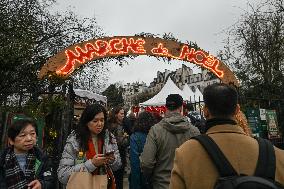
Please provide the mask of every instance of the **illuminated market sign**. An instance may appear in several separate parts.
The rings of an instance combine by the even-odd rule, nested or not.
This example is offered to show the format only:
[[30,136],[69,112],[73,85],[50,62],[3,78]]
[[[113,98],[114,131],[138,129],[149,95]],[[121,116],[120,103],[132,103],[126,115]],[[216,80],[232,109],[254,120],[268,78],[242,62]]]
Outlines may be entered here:
[[68,77],[76,69],[83,65],[93,60],[110,57],[129,55],[144,55],[164,57],[185,61],[196,64],[209,70],[226,83],[233,83],[238,86],[238,82],[232,72],[228,67],[215,57],[204,51],[190,46],[191,45],[180,43],[175,41],[159,38],[136,36],[131,36],[127,37],[124,36],[120,37],[108,37],[100,39],[95,39],[73,45],[61,51],[54,56],[50,58],[40,71],[39,78],[41,78],[52,73],[64,77]]

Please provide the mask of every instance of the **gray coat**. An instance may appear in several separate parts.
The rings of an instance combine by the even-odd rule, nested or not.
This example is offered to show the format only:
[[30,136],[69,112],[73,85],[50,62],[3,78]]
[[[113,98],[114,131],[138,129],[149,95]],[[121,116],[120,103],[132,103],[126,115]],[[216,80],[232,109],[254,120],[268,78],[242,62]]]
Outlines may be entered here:
[[143,174],[152,180],[153,188],[158,189],[168,189],[170,182],[171,171],[173,167],[173,162],[176,148],[192,137],[200,134],[199,130],[188,122],[187,118],[183,116],[177,112],[168,112],[165,116],[160,122],[152,127],[151,128],[147,137],[143,152],[141,155],[141,167]]
[[[82,167],[84,172],[85,171],[92,172],[97,168],[96,166],[92,164],[91,160],[88,160],[83,163],[77,164],[75,164],[79,150],[79,143],[76,137],[74,130],[68,137],[62,155],[57,172],[59,181],[63,184],[67,184],[69,178],[72,172],[79,172]],[[110,165],[113,171],[118,170],[121,166],[121,160],[118,149],[116,141],[111,133],[113,140],[112,138],[113,143],[110,143],[108,130],[106,130],[104,142],[104,149],[106,145],[108,150],[114,150],[115,161]]]

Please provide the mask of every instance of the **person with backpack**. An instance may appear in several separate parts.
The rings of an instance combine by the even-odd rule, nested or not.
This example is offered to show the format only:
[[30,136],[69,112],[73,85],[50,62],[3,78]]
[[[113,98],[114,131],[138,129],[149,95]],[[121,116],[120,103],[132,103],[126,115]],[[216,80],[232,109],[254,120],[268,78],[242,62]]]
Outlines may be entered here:
[[235,120],[235,116],[240,110],[237,91],[232,87],[226,84],[217,83],[212,85],[207,86],[204,90],[203,96],[205,105],[204,108],[204,115],[206,119],[206,134],[195,137],[182,145],[176,150],[173,169],[171,174],[170,189],[231,189],[235,188],[242,189],[278,189],[283,188],[284,180],[284,151],[274,147],[269,141],[260,138],[256,139],[246,135],[242,128],[238,126]]
[[141,172],[140,163],[140,156],[143,150],[147,135],[150,129],[156,122],[156,120],[154,116],[151,112],[144,111],[139,114],[134,124],[134,132],[131,134],[130,139],[130,163],[131,171],[129,179],[129,188],[132,189],[147,189],[147,186],[144,178]]
[[147,136],[145,145],[142,153],[140,158],[141,162],[141,168],[145,179],[147,183],[152,184],[153,189],[168,189],[170,182],[171,171],[173,167],[173,162],[175,153],[175,149],[192,137],[200,134],[199,130],[190,123],[186,117],[182,115],[183,109],[183,98],[178,94],[169,94],[166,99],[166,106],[167,110],[163,119],[152,127],[151,128]]

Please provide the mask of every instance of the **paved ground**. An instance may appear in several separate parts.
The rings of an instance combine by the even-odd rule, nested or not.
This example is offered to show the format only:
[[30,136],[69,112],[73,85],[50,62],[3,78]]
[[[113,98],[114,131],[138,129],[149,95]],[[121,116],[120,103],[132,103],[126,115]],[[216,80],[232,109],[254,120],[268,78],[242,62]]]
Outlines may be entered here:
[[124,178],[123,189],[129,189],[129,187],[128,178]]
[[126,163],[127,161],[125,170],[126,172],[124,176],[123,189],[129,189],[129,184],[128,179],[130,172],[130,163],[129,158],[130,160],[129,153],[127,153],[126,156],[127,156],[126,161]]

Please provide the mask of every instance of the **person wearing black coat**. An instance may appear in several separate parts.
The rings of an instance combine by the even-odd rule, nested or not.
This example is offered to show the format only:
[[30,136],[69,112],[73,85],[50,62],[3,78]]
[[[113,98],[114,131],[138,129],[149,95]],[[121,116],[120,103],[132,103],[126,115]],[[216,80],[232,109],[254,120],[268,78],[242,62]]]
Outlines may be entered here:
[[[42,189],[50,189],[54,188],[54,180],[55,178],[52,169],[52,163],[46,154],[43,153],[38,147],[34,147],[34,151],[36,156],[36,158],[40,163],[38,166],[35,177],[38,178],[41,183],[42,187]],[[7,188],[5,180],[5,157],[7,153],[11,148],[7,148],[1,153],[0,158],[0,187],[1,189],[5,189]]]
[[12,125],[8,130],[8,138],[10,146],[4,149],[0,154],[0,188],[3,189],[54,189],[54,179],[51,161],[49,159],[47,155],[42,152],[39,148],[35,146],[36,142],[36,126],[34,122],[30,120],[19,120]]

